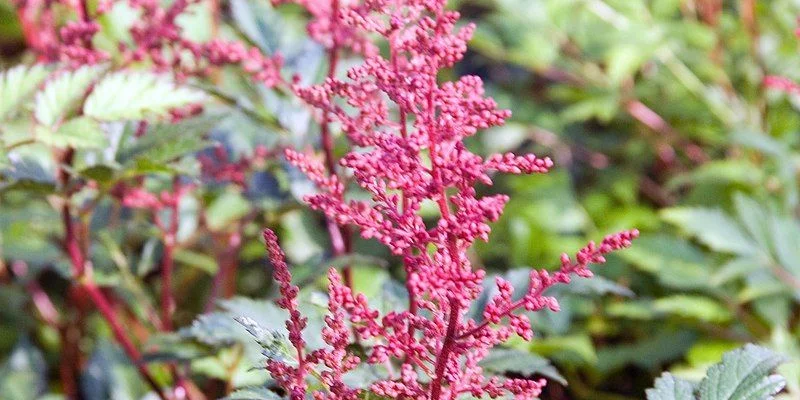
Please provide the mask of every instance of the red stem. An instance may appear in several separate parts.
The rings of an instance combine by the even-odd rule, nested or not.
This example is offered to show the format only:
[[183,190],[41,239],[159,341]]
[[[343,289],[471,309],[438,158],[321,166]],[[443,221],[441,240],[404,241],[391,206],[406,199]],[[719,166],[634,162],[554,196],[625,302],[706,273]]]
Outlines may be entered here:
[[456,329],[459,321],[458,321],[460,312],[458,303],[454,299],[450,299],[450,312],[448,320],[448,324],[445,338],[440,352],[437,357],[437,361],[435,369],[435,376],[431,384],[431,400],[439,400],[442,388],[442,382],[449,357],[452,351],[452,347],[455,342]]
[[[460,307],[456,299],[451,297],[449,301],[450,310],[445,338],[436,360],[435,375],[431,385],[431,400],[439,400],[441,393],[444,376],[447,364],[452,351],[452,346],[455,342],[459,323]],[[446,191],[442,183],[441,173],[438,167],[437,157],[438,137],[433,123],[435,115],[434,91],[430,90],[427,97],[428,129],[431,163],[431,171],[434,184],[440,192],[438,202],[442,219],[449,219],[450,215],[449,204]],[[448,235],[449,254],[453,263],[459,262],[458,257],[457,238],[452,235]],[[435,77],[431,81],[432,88],[437,85]]]
[[168,399],[158,384],[147,369],[140,353],[131,340],[122,326],[117,316],[116,311],[111,305],[100,289],[92,281],[86,281],[80,284],[83,289],[87,292],[94,303],[107,322],[110,326],[115,337],[120,344],[127,355],[134,363],[140,374],[162,400]]
[[162,328],[167,331],[173,331],[172,319],[175,307],[175,302],[172,289],[172,278],[174,266],[174,244],[170,244],[171,239],[168,236],[165,241],[165,245],[162,264],[161,318]]
[[169,203],[170,213],[170,217],[169,226],[163,227],[164,231],[164,252],[162,256],[162,263],[161,272],[162,276],[161,307],[161,316],[162,326],[165,331],[173,331],[173,315],[176,307],[173,289],[174,259],[174,255],[176,244],[176,236],[179,223],[178,206],[180,199],[181,188],[177,176],[173,182],[173,197]]
[[[336,175],[336,159],[334,153],[334,144],[330,129],[331,118],[330,114],[327,110],[323,112],[322,121],[320,129],[322,146],[324,155],[326,168],[331,175]],[[351,248],[350,233],[348,227],[341,227],[332,219],[326,218],[327,227],[335,256],[341,256],[350,252]],[[335,78],[339,58],[340,48],[338,40],[337,32],[339,17],[339,0],[331,0],[332,13],[331,20],[331,29],[333,33],[333,45],[328,51],[328,65],[327,78],[331,79]],[[348,288],[353,289],[353,280],[351,267],[347,265],[342,268],[343,282]]]
[[[120,344],[127,355],[133,361],[141,375],[162,400],[168,399],[152,376],[146,368],[141,356],[121,324],[115,310],[105,296],[92,280],[91,274],[86,274],[86,261],[77,234],[77,227],[72,217],[70,208],[71,194],[67,188],[62,209],[62,220],[65,232],[65,248],[69,256],[78,287],[88,293],[91,299],[111,328],[115,338]],[[69,178],[69,172],[64,168],[60,168],[58,175],[59,180],[63,187],[67,185]],[[70,148],[63,156],[62,163],[70,165],[75,152]]]

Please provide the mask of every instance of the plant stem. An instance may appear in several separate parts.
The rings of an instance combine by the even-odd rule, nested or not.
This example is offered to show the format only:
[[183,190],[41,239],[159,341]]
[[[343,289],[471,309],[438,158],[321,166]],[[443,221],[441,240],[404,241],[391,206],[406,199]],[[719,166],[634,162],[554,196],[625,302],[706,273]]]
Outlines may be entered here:
[[[111,328],[114,336],[128,356],[134,363],[140,374],[162,400],[167,400],[166,396],[147,369],[140,354],[120,322],[115,310],[106,297],[93,281],[91,274],[87,273],[86,260],[78,238],[78,229],[72,217],[70,208],[71,194],[69,189],[65,189],[64,203],[62,207],[62,221],[64,225],[65,237],[64,245],[69,257],[78,288],[87,293],[92,301]],[[62,167],[57,174],[62,187],[66,187],[69,180],[69,173],[67,169]],[[62,163],[66,165],[71,165],[74,154],[74,150],[70,148],[63,154]]]
[[[162,256],[162,260],[161,273],[162,277],[161,298],[161,320],[163,329],[167,331],[173,331],[173,316],[175,308],[175,302],[173,288],[174,260],[174,255],[176,244],[176,238],[179,221],[178,208],[181,190],[179,179],[176,177],[173,182],[173,197],[169,203],[170,219],[168,226],[159,223],[164,231],[164,252]],[[158,222],[158,216],[156,218]]]
[[[209,297],[208,297],[204,311],[209,312],[213,310],[219,297],[226,298],[232,297],[235,293],[236,283],[236,275],[238,258],[238,254],[241,248],[243,231],[246,221],[241,221],[238,230],[232,233],[229,233],[221,239],[215,239],[216,247],[216,258],[219,269],[213,279]],[[222,245],[218,243],[225,241]]]
[[455,342],[456,330],[460,312],[458,303],[454,299],[450,299],[450,310],[446,335],[440,352],[437,357],[437,361],[435,369],[435,376],[431,384],[431,400],[439,400],[442,388],[444,374],[450,354],[452,350],[452,346]]
[[[324,155],[326,167],[330,175],[337,175],[336,170],[336,159],[334,153],[334,144],[330,129],[331,117],[328,111],[324,109],[320,130],[322,147]],[[330,23],[331,23],[333,35],[333,45],[328,51],[328,64],[327,79],[335,79],[340,53],[340,46],[338,40],[337,31],[339,19],[339,0],[331,0],[332,14]],[[341,256],[350,252],[351,247],[350,233],[348,227],[340,227],[332,218],[326,218],[326,222],[333,250],[335,256]],[[345,265],[342,269],[343,281],[348,288],[353,289],[353,280],[351,266]]]
[[92,281],[85,281],[80,285],[89,295],[92,300],[111,328],[115,337],[120,344],[127,355],[134,363],[140,374],[162,400],[168,399],[155,380],[147,369],[140,353],[131,340],[122,326],[116,314],[116,310],[111,305],[100,289]]
[[[452,346],[455,342],[459,323],[460,305],[454,297],[449,297],[449,314],[446,332],[441,349],[436,360],[435,375],[431,385],[431,400],[439,400],[446,368],[452,350]],[[450,219],[450,209],[446,191],[442,183],[441,172],[438,167],[438,142],[439,138],[433,122],[436,114],[435,105],[435,90],[430,90],[427,97],[427,112],[428,133],[430,144],[431,171],[434,185],[439,191],[438,203],[442,219]],[[452,263],[459,263],[458,253],[457,238],[451,233],[448,237],[448,251]],[[435,75],[431,83],[431,87],[437,87]]]

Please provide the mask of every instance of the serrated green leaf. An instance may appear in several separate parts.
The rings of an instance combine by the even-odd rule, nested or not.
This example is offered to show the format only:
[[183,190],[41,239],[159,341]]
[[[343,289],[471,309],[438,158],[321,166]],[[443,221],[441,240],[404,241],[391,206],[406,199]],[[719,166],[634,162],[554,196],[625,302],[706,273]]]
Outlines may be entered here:
[[742,255],[756,255],[759,251],[754,242],[730,217],[718,209],[696,208],[685,207],[665,209],[660,213],[666,221],[678,226],[714,250],[724,252]]
[[165,76],[144,72],[117,72],[107,76],[97,84],[85,103],[83,111],[85,115],[104,121],[133,120],[164,116],[172,109],[200,102],[204,99],[203,93],[198,90],[178,86],[171,80]]
[[67,121],[61,125],[56,132],[52,132],[49,128],[42,126],[37,128],[36,135],[37,140],[48,145],[61,148],[72,147],[78,149],[101,149],[106,147],[108,143],[107,139],[103,130],[99,123],[89,118],[83,117],[78,117]]
[[42,90],[37,93],[35,101],[35,118],[41,124],[47,126],[55,126],[65,117],[77,109],[93,81],[100,75],[102,68],[97,66],[84,66],[74,71],[64,72],[47,82]]
[[29,99],[35,92],[38,87],[46,77],[49,71],[42,65],[38,64],[30,67],[24,66],[18,66],[5,71],[0,74],[0,120],[17,111],[21,104]]
[[211,313],[199,316],[189,327],[183,328],[178,332],[181,337],[193,339],[207,345],[218,347],[231,345],[244,340],[250,340],[250,337],[244,329],[230,316],[224,313]]
[[118,162],[130,168],[134,168],[136,173],[161,172],[171,172],[170,167],[165,164],[181,157],[203,149],[209,146],[211,142],[203,140],[202,136],[212,129],[220,119],[218,115],[205,115],[184,120],[174,124],[160,123],[153,125],[144,136],[122,147],[119,151],[117,157]]
[[655,382],[654,388],[646,390],[647,400],[694,400],[694,385],[690,382],[677,378],[668,373],[663,373]]
[[235,391],[228,396],[221,400],[281,400],[280,396],[266,388],[258,387],[254,387],[250,388],[242,388]]
[[785,361],[784,357],[768,349],[754,345],[749,344],[742,348],[725,354],[721,362],[711,367],[699,387],[699,400],[764,400],[771,399],[773,395],[782,389],[785,384],[785,380],[781,376],[769,374],[776,368]]

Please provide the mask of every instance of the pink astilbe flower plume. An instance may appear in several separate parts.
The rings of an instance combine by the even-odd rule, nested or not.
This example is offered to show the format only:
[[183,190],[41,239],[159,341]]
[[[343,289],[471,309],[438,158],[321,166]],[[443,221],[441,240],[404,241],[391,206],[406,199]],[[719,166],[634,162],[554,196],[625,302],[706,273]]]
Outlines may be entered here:
[[[462,59],[475,26],[469,24],[458,27],[459,13],[445,9],[446,0],[368,0],[348,2],[332,16],[322,6],[312,25],[324,15],[339,29],[360,37],[382,37],[388,44],[388,55],[367,52],[363,63],[349,70],[345,80],[330,76],[321,85],[294,88],[297,95],[339,124],[354,148],[338,164],[351,174],[356,183],[372,197],[368,200],[348,200],[340,179],[311,155],[289,150],[285,156],[314,182],[320,191],[305,198],[309,205],[340,225],[356,226],[364,238],[378,240],[403,260],[409,297],[408,308],[382,314],[370,307],[365,296],[341,285],[337,276],[331,272],[329,331],[335,328],[344,335],[338,319],[345,315],[352,326],[355,340],[366,349],[367,363],[382,365],[399,364],[399,373],[371,384],[369,391],[388,398],[433,400],[510,395],[518,399],[534,399],[541,393],[545,380],[505,379],[486,375],[479,364],[491,349],[516,335],[531,341],[534,332],[522,311],[559,310],[558,301],[545,293],[552,285],[569,283],[572,275],[590,277],[589,264],[604,263],[606,254],[629,246],[638,233],[634,230],[606,237],[599,245],[591,243],[578,252],[574,261],[564,254],[559,271],[536,270],[531,273],[529,288],[522,296],[515,296],[513,286],[501,279],[497,279],[498,294],[490,300],[480,321],[469,320],[465,314],[481,294],[486,271],[474,268],[466,254],[476,240],[488,241],[491,222],[498,221],[509,198],[502,194],[479,196],[476,185],[491,185],[495,173],[527,174],[548,172],[553,161],[533,155],[497,154],[484,158],[469,151],[463,140],[483,129],[501,125],[511,115],[486,96],[479,77],[465,76],[455,82],[438,83],[438,72]],[[312,392],[315,398],[342,398],[344,384],[337,373],[326,374],[325,389]],[[427,226],[419,212],[425,202],[438,205],[438,220]],[[332,348],[340,348],[346,337],[328,334]],[[284,388],[294,394],[300,384],[284,376]],[[305,6],[325,2],[297,1]],[[278,277],[282,289],[288,280]],[[333,371],[340,367],[324,364]]]
[[346,386],[342,381],[342,376],[357,366],[361,360],[356,356],[349,354],[346,349],[350,342],[350,332],[346,322],[344,303],[351,297],[349,290],[342,283],[335,269],[329,271],[329,289],[330,297],[328,305],[329,314],[325,319],[325,326],[322,332],[322,338],[328,347],[307,353],[305,349],[306,342],[303,338],[303,331],[307,325],[307,318],[302,316],[299,310],[298,299],[299,288],[291,283],[292,277],[283,252],[278,243],[278,238],[272,230],[265,230],[263,234],[270,261],[274,270],[274,277],[279,286],[280,297],[276,304],[289,313],[289,318],[286,322],[286,327],[289,333],[288,338],[295,351],[296,365],[291,365],[285,361],[277,359],[267,359],[267,369],[280,386],[287,390],[292,400],[305,400],[308,389],[306,379],[310,368],[318,366],[323,370],[317,375],[327,389],[327,393],[314,393],[315,399],[346,400],[357,400],[357,391]]

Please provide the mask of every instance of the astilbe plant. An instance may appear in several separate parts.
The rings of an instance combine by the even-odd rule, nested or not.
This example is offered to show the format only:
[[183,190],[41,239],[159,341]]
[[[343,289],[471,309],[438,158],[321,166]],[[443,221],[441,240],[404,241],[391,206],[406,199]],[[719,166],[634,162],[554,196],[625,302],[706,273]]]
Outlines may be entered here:
[[96,47],[93,40],[101,28],[98,20],[116,6],[124,4],[139,14],[139,18],[130,28],[131,43],[116,42],[119,62],[124,68],[140,62],[148,64],[151,70],[172,74],[181,81],[194,76],[207,76],[217,67],[232,65],[238,66],[255,80],[271,88],[282,82],[280,71],[283,61],[281,55],[267,56],[255,47],[245,45],[239,41],[215,38],[205,42],[194,41],[187,37],[177,19],[187,13],[191,6],[200,4],[200,0],[177,0],[166,6],[155,0],[127,0],[123,1],[101,0],[93,12],[88,11],[86,2],[64,0],[51,2],[55,4],[61,3],[73,10],[78,18],[60,27],[56,26],[53,14],[53,4],[32,0],[21,0],[16,2],[26,39],[33,50],[37,52],[40,62],[61,62],[72,66],[91,65],[108,61],[112,58],[112,54]]
[[[293,399],[356,399],[363,389],[346,386],[343,376],[361,364],[401,365],[397,374],[371,384],[368,390],[383,397],[409,399],[455,399],[465,395],[497,397],[508,393],[523,400],[539,396],[545,381],[488,377],[478,364],[492,348],[518,335],[529,341],[534,336],[524,311],[558,310],[558,302],[544,293],[551,285],[569,282],[572,274],[590,277],[589,263],[603,263],[605,254],[629,245],[637,231],[623,232],[581,249],[574,260],[564,254],[559,271],[532,271],[528,291],[515,294],[509,282],[497,279],[498,294],[489,301],[479,322],[466,317],[468,311],[482,293],[485,271],[472,266],[466,254],[476,240],[488,240],[491,222],[498,220],[509,197],[502,195],[478,196],[477,185],[491,185],[494,173],[546,173],[552,166],[552,160],[531,155],[497,154],[484,158],[469,152],[463,140],[483,129],[503,124],[510,114],[484,95],[481,79],[470,76],[440,84],[437,75],[463,58],[473,25],[458,27],[459,13],[445,10],[445,0],[297,0],[313,17],[307,32],[327,50],[329,63],[326,81],[313,87],[293,83],[292,92],[319,111],[323,161],[306,152],[287,150],[284,156],[315,182],[319,192],[306,198],[311,207],[326,214],[335,256],[351,252],[349,226],[357,227],[364,238],[376,238],[404,262],[409,307],[383,314],[372,308],[363,294],[354,293],[349,267],[329,272],[329,302],[323,337],[326,348],[308,351],[302,334],[308,320],[298,310],[298,288],[293,284],[276,236],[270,230],[264,234],[280,288],[279,306],[289,311],[289,339],[295,350],[294,362],[271,358],[266,367]],[[82,2],[55,2],[75,11],[77,19],[57,28],[50,3],[28,0],[17,3],[28,41],[42,62],[60,62],[63,69],[101,63],[125,70],[137,67],[171,75],[178,81],[208,78],[216,66],[238,65],[258,83],[270,87],[291,85],[280,77],[281,56],[268,56],[239,42],[216,39],[200,43],[186,38],[176,19],[198,0],[177,0],[166,6],[151,0],[102,1],[91,13]],[[159,330],[172,331],[175,306],[172,278],[180,201],[198,188],[174,176],[172,190],[155,195],[145,190],[142,179],[115,185],[112,192],[124,207],[149,210],[165,246],[161,266],[161,316],[153,317]],[[63,210],[66,249],[78,277],[112,327],[116,337],[155,392],[164,398],[169,396],[152,377],[138,349],[123,328],[110,299],[92,281],[83,279],[89,254],[78,236],[85,228],[66,201]],[[246,186],[246,170],[273,155],[260,147],[252,157],[231,161],[223,147],[218,147],[213,157],[198,157],[203,178]],[[130,28],[130,42],[117,43],[116,52],[97,48],[94,40],[100,29],[97,19],[120,2],[136,10],[141,18]],[[335,160],[331,125],[338,124],[354,148],[340,160]],[[364,57],[363,63],[347,71],[347,79],[337,79],[338,59],[345,50]],[[351,178],[372,197],[371,201],[349,200],[345,188]],[[170,111],[173,122],[200,111],[194,103]],[[74,149],[66,149],[60,181],[67,187]],[[183,373],[170,364],[177,394],[188,391]],[[421,209],[428,203],[439,209],[435,223],[423,220]],[[325,388],[312,391],[306,379],[316,376]],[[367,349],[364,359],[350,352],[355,343]],[[236,261],[223,260],[217,279],[232,273],[225,265]],[[241,244],[239,232],[230,234],[234,249]],[[148,124],[140,120],[135,137],[145,133]],[[67,388],[70,397],[76,396],[77,388]]]
[[[296,352],[293,364],[273,358],[266,366],[280,385],[296,400],[312,395],[317,399],[356,399],[360,390],[346,386],[341,377],[362,362],[380,365],[400,363],[399,374],[373,383],[368,390],[383,397],[405,399],[456,399],[466,396],[495,398],[508,393],[519,399],[536,399],[546,381],[486,376],[479,363],[491,349],[517,335],[527,340],[534,338],[529,319],[521,311],[559,310],[558,302],[544,292],[553,285],[570,283],[572,274],[590,278],[589,264],[603,263],[605,254],[627,247],[639,233],[635,230],[608,236],[599,244],[589,243],[573,259],[564,253],[558,271],[533,270],[527,292],[515,295],[510,282],[497,278],[498,293],[489,301],[479,322],[466,317],[466,313],[481,294],[486,271],[472,265],[466,253],[476,240],[489,240],[490,225],[501,216],[508,195],[478,196],[476,185],[491,185],[494,172],[518,174],[545,173],[553,166],[551,160],[533,155],[496,154],[485,158],[469,152],[463,140],[482,129],[500,125],[511,115],[485,96],[480,78],[468,75],[455,82],[437,83],[440,69],[451,67],[464,56],[474,25],[457,26],[460,14],[445,9],[445,0],[372,0],[340,8],[335,19],[338,32],[354,32],[383,38],[388,46],[388,56],[366,51],[364,63],[347,71],[347,80],[330,77],[321,85],[294,89],[300,96],[342,127],[354,149],[338,162],[371,197],[371,201],[347,199],[344,181],[314,156],[288,149],[285,156],[316,184],[320,192],[307,196],[305,201],[341,226],[356,226],[363,237],[377,239],[403,260],[409,307],[382,314],[368,304],[367,298],[343,283],[335,270],[329,271],[329,313],[322,336],[329,347],[307,353],[303,333],[307,320],[298,310],[298,288],[294,285],[274,232],[266,231],[264,235],[280,288],[279,306],[289,311],[289,339]],[[433,227],[427,227],[420,210],[426,203],[437,204],[439,215]],[[310,393],[306,378],[311,375],[318,377],[325,388]],[[356,342],[368,349],[364,360],[347,351]]]

